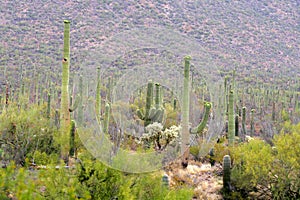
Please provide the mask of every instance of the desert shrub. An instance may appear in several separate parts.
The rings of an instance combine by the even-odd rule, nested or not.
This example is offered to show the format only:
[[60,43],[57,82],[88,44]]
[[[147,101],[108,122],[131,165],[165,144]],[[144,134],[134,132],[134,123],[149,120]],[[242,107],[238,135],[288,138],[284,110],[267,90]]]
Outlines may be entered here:
[[58,149],[54,142],[53,138],[53,134],[56,132],[55,128],[51,127],[49,119],[46,116],[46,109],[45,105],[31,105],[26,108],[20,107],[15,104],[11,104],[0,114],[0,147],[4,152],[5,157],[2,159],[7,160],[14,160],[16,164],[24,164],[26,155],[35,151],[36,150],[49,154],[54,152],[58,152]]
[[77,178],[82,185],[88,190],[93,200],[94,199],[116,199],[114,198],[123,199],[132,199],[131,194],[127,190],[127,186],[129,185],[125,184],[124,177],[121,172],[112,169],[107,167],[99,161],[94,160],[88,152],[82,152],[79,156],[80,160],[81,159],[77,166]]
[[156,172],[140,174],[130,174],[118,171],[105,166],[105,165],[98,161],[92,159],[90,155],[86,151],[80,155],[81,163],[77,165],[77,175],[78,179],[84,187],[85,186],[91,195],[92,199],[100,199],[107,200],[105,199],[144,200],[150,199],[148,200],[156,199],[160,200],[167,199],[191,199],[193,194],[193,190],[188,188],[183,188],[175,190],[170,190],[162,184],[162,176],[160,172]]
[[38,150],[36,150],[36,151],[28,153],[26,157],[26,159],[32,163],[35,163],[37,165],[57,164],[59,160],[59,155],[55,153],[53,153],[49,155],[45,152],[41,152]]
[[48,165],[46,169],[38,170],[38,178],[35,183],[36,185],[35,192],[43,199],[56,199],[60,200],[69,199],[91,199],[89,192],[85,186],[81,184],[77,177],[76,169],[69,168],[65,168],[62,160],[59,167],[57,167],[54,165]]
[[234,167],[232,173],[234,182],[240,187],[251,190],[260,183],[266,187],[268,186],[268,175],[272,167],[272,147],[261,140],[256,139],[249,142],[250,143],[245,143],[237,147],[231,152],[233,156],[234,162]]
[[5,168],[0,168],[0,199],[6,200],[13,199],[22,199],[26,200],[35,199],[40,199],[39,196],[35,193],[35,189],[34,182],[30,177],[30,173],[23,168],[21,168],[17,169],[14,163],[12,162]]
[[234,161],[234,165],[232,171],[232,181],[235,186],[247,193],[251,191],[255,191],[267,193],[274,199],[300,199],[300,157],[299,159],[300,151],[300,124],[292,126],[290,125],[284,129],[280,134],[275,136],[273,140],[274,146],[272,147],[264,141],[258,139],[254,139],[235,148],[231,151]]
[[278,135],[276,135],[273,141],[274,143],[274,158],[271,172],[270,177],[271,175],[271,186],[272,192],[274,199],[300,199],[300,138],[300,124],[290,127],[287,133],[283,131]]

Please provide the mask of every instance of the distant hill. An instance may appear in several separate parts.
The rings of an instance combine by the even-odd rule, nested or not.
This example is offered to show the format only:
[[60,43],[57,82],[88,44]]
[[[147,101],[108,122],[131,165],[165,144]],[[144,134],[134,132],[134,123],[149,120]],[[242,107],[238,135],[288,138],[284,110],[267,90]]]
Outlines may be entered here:
[[[38,0],[27,1],[2,1],[0,9],[0,80],[4,82],[6,74],[8,77],[20,75],[22,69],[24,76],[31,77],[35,72],[44,72],[43,75],[50,74],[52,78],[57,78],[61,69],[61,56],[63,40],[63,20],[68,18],[71,22],[71,47],[72,71],[77,72],[90,65],[113,61],[127,52],[139,48],[152,47],[172,52],[180,57],[189,53],[195,58],[198,67],[204,70],[208,67],[212,67],[220,72],[236,68],[239,78],[249,77],[261,82],[266,81],[270,83],[285,84],[282,80],[299,80],[300,74],[300,0],[276,1],[264,0],[260,1],[204,0],[180,0],[176,1],[166,0],[131,0],[127,1],[115,0],[89,1],[75,1],[69,2]],[[109,66],[103,64],[104,68]]]

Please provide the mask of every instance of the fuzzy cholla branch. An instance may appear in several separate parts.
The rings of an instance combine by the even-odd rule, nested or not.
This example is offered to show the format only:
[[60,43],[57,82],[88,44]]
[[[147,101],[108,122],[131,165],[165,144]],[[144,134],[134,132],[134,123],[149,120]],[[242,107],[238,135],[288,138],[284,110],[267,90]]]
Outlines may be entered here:
[[163,136],[164,138],[167,142],[167,144],[172,144],[172,142],[174,142],[176,138],[178,138],[180,135],[181,130],[181,126],[177,126],[173,125],[174,126],[169,127],[171,128],[165,129]]
[[170,128],[163,130],[163,125],[159,123],[155,122],[154,123],[147,126],[146,129],[146,133],[143,134],[139,141],[141,143],[153,143],[155,147],[156,150],[162,150],[166,148],[168,144],[170,144],[175,141],[175,139],[179,137],[181,129],[181,127],[173,126],[170,127]]

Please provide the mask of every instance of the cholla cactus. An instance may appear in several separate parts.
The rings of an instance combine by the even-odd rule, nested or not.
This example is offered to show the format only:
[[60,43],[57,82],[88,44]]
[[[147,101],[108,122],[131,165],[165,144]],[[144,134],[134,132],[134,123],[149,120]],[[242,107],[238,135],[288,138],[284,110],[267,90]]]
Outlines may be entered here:
[[174,139],[179,138],[181,129],[181,126],[179,126],[179,127],[174,125],[164,131],[163,134],[164,139],[165,139],[167,144],[171,144],[176,140]]
[[175,139],[179,137],[181,129],[181,127],[173,126],[163,131],[163,125],[159,123],[155,122],[154,123],[149,125],[145,128],[146,132],[143,135],[138,142],[141,143],[147,144],[152,143],[154,143],[155,149],[158,150],[162,150],[166,148],[167,146],[168,145],[175,141]]

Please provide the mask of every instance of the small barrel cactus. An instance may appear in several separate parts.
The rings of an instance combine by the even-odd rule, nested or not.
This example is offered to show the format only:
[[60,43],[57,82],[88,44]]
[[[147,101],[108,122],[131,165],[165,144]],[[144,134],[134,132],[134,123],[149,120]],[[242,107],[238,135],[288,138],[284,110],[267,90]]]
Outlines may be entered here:
[[225,155],[223,158],[223,186],[224,192],[229,192],[230,190],[230,184],[231,168],[230,170],[231,166],[231,159],[229,155]]

